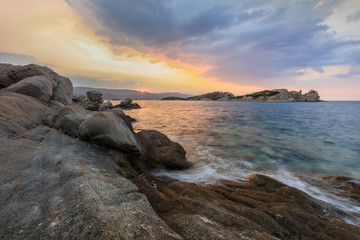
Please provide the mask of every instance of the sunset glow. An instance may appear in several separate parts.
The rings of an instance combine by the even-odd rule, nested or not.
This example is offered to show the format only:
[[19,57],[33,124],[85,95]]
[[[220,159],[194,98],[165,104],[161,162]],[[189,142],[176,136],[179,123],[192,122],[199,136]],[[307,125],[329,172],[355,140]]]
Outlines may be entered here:
[[71,78],[75,86],[133,89],[139,89],[143,86],[150,92],[163,92],[167,91],[197,94],[214,91],[229,91],[237,95],[266,89],[286,88],[306,91],[314,88],[319,91],[323,99],[360,100],[358,94],[352,93],[360,91],[360,32],[359,28],[360,16],[357,11],[357,1],[321,1],[306,3],[295,1],[280,5],[277,1],[263,1],[261,5],[248,0],[241,3],[231,1],[155,1],[151,4],[145,1],[134,2],[127,0],[120,1],[72,0],[15,0],[3,2],[0,11],[0,62],[19,64],[36,63],[49,66],[61,74]]

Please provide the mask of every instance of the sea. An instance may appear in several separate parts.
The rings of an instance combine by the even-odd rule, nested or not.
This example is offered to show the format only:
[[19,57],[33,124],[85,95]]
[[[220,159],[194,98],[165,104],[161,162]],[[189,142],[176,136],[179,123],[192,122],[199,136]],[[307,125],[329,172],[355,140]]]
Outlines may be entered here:
[[[164,169],[156,169],[153,175],[166,176],[183,181],[205,184],[210,183],[215,183],[222,179],[233,180],[242,179],[249,174],[261,174],[269,176],[288,185],[299,189],[320,200],[331,204],[343,210],[360,216],[360,206],[356,203],[332,193],[333,189],[326,187],[319,177],[341,175],[360,179],[360,102],[331,101],[325,102],[228,102],[206,101],[179,101],[137,100],[142,109],[128,110],[125,113],[137,119],[133,125],[135,130],[152,129],[157,130],[165,134],[173,141],[180,143],[186,151],[188,160],[195,165],[190,169],[178,171],[168,171]],[[358,225],[359,219],[344,219]],[[112,104],[119,104],[117,100]]]

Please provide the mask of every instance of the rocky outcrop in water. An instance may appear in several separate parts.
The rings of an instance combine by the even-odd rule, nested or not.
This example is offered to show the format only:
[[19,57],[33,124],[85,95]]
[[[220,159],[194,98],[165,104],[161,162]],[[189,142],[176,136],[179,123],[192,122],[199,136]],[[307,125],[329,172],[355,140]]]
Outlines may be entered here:
[[[169,140],[165,135],[153,130],[134,131],[124,112],[118,108],[108,109],[104,106],[102,111],[92,111],[85,108],[91,101],[85,96],[72,98],[68,82],[46,67],[0,65],[0,78],[3,84],[0,93],[0,211],[0,239],[357,239],[360,234],[360,228],[342,220],[358,222],[345,212],[266,176],[254,175],[238,181],[223,181],[217,184],[202,184],[184,183],[151,175],[151,169],[158,167],[168,169],[181,169],[190,167],[185,151],[180,145]],[[31,93],[24,91],[20,93],[6,90],[13,85],[35,76],[55,84],[52,91],[45,91],[50,97],[43,98],[43,92]],[[350,196],[358,195],[358,183],[352,179],[333,177],[325,180],[334,184],[333,190],[349,191]],[[75,100],[73,104],[68,104],[69,99]],[[355,201],[360,201],[355,197],[351,197]],[[65,84],[59,85],[60,80]]]
[[289,91],[286,89],[275,89],[273,90],[267,90],[263,91],[236,97],[229,99],[232,101],[245,101],[250,102],[255,101],[260,102],[264,101],[281,102],[318,102],[320,101],[320,97],[317,91],[313,90],[311,90],[307,93],[302,95],[302,91],[296,92],[298,91]]
[[138,109],[142,108],[136,103],[132,103],[132,99],[128,98],[124,100],[119,104],[114,106],[114,108],[118,108],[130,110],[128,109]]
[[232,101],[255,102],[262,102],[266,101],[277,102],[320,102],[320,97],[317,91],[311,89],[308,93],[302,94],[302,91],[296,92],[298,91],[289,91],[286,89],[275,89],[273,90],[266,90],[259,92],[257,92],[250,94],[238,96],[235,97],[232,93],[226,92],[216,92],[204,94],[187,98],[188,99],[183,99],[172,97],[167,97],[160,100],[185,100],[206,101]]

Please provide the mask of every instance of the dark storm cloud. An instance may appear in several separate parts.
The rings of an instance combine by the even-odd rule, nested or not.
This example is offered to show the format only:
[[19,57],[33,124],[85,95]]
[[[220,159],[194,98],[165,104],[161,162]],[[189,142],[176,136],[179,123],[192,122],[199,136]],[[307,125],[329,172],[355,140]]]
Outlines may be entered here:
[[[344,40],[323,23],[342,1],[332,0],[324,1],[322,5],[312,1],[267,1],[263,0],[241,1],[229,0],[219,1],[211,0],[183,1],[169,0],[165,1],[157,0],[68,0],[69,4],[84,14],[86,20],[96,15],[102,29],[95,29],[97,33],[109,37],[112,44],[129,46],[141,51],[142,47],[151,47],[163,53],[170,58],[192,63],[210,64],[215,67],[203,75],[230,81],[243,83],[248,79],[258,79],[255,84],[263,83],[269,78],[285,76],[294,77],[300,68],[311,68],[318,72],[323,72],[322,66],[345,64],[359,64],[357,55],[353,54],[354,50],[360,43],[359,41]],[[347,21],[357,21],[359,15],[357,11],[347,17]],[[174,44],[183,51],[171,49]]]

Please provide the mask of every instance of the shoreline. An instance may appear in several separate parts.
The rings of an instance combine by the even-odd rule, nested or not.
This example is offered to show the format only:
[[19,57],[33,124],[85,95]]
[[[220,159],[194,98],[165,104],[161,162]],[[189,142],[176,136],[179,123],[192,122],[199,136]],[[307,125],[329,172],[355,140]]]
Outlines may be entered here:
[[[192,164],[186,158],[186,152],[181,145],[170,140],[166,135],[154,130],[135,131],[122,109],[141,107],[128,100],[116,106],[104,101],[100,92],[93,91],[84,96],[72,97],[72,81],[57,74],[50,69],[36,65],[18,66],[5,65],[6,74],[1,75],[1,80],[9,85],[0,90],[0,116],[1,152],[0,161],[1,199],[0,238],[9,239],[25,238],[30,239],[51,238],[104,239],[124,238],[129,239],[247,239],[298,239],[302,238],[323,239],[356,239],[360,234],[360,226],[345,223],[342,218],[350,217],[346,212],[324,203],[295,188],[263,175],[255,174],[238,181],[221,180],[218,184],[199,184],[180,182],[173,179],[151,175],[151,170],[164,167],[167,171],[191,168]],[[348,178],[339,176],[325,178],[333,187],[344,191],[346,196],[359,202],[360,185]],[[31,87],[35,91],[27,91]]]

